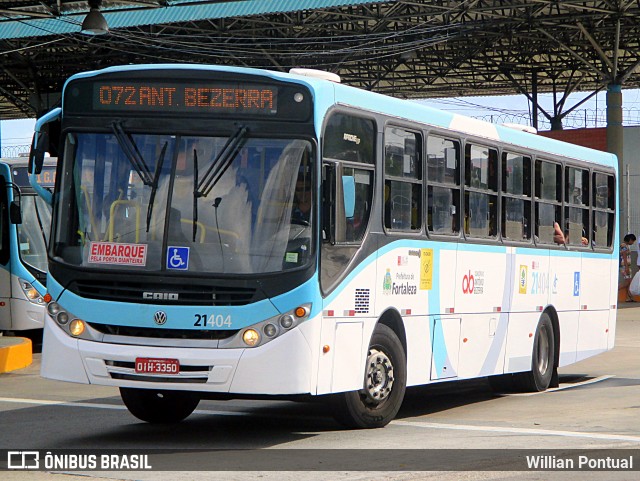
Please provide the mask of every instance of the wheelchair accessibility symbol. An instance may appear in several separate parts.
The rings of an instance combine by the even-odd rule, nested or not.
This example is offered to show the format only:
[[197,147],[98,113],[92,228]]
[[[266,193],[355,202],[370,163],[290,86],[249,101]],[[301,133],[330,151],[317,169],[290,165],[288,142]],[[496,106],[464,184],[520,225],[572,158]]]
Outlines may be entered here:
[[189,247],[185,247],[169,246],[167,254],[167,269],[180,270],[187,270],[189,262]]

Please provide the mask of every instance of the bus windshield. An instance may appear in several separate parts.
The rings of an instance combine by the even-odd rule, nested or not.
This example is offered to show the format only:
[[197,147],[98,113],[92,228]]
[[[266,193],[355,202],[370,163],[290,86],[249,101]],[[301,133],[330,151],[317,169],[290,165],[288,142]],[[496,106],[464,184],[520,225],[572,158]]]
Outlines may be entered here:
[[23,195],[21,199],[22,215],[22,223],[17,225],[19,247],[19,251],[22,262],[44,273],[47,271],[47,254],[46,247],[48,240],[51,224],[51,207],[39,197],[35,195]]
[[[58,220],[52,250],[53,260],[86,268],[161,271],[181,273],[248,274],[274,272],[301,267],[309,262],[311,254],[312,172],[312,143],[307,140],[288,138],[256,138],[244,128],[227,137],[131,134],[115,123],[112,133],[75,133],[66,135],[64,161],[57,212]],[[304,215],[299,206],[303,197],[305,201]]]

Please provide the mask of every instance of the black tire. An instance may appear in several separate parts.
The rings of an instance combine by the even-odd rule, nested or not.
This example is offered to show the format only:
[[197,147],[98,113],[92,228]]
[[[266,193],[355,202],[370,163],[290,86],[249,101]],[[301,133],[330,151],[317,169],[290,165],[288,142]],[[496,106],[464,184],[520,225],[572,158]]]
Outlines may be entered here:
[[539,392],[544,391],[550,386],[556,366],[555,365],[555,337],[552,323],[548,313],[543,313],[537,325],[533,346],[531,371],[517,374],[516,380],[523,391],[530,392]]
[[128,409],[134,416],[143,421],[156,424],[167,424],[180,422],[191,414],[196,408],[200,400],[196,394],[191,392],[147,389],[127,388],[120,388],[121,398]]
[[350,428],[378,428],[386,426],[396,415],[400,408],[404,398],[406,387],[406,357],[402,344],[393,330],[385,325],[378,324],[374,331],[369,345],[368,356],[364,377],[363,390],[342,393],[332,396],[334,417],[343,425]]

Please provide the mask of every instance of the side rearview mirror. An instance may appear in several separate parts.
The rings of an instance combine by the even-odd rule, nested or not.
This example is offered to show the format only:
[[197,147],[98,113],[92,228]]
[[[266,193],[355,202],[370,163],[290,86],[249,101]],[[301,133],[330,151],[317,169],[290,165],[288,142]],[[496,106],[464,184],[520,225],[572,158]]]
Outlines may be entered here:
[[9,214],[9,218],[11,223],[16,225],[22,223],[21,210],[20,203],[15,200],[10,203]]
[[49,143],[49,137],[46,131],[36,132],[34,135],[29,156],[29,164],[28,168],[29,173],[40,174],[42,171],[45,154],[47,151]]

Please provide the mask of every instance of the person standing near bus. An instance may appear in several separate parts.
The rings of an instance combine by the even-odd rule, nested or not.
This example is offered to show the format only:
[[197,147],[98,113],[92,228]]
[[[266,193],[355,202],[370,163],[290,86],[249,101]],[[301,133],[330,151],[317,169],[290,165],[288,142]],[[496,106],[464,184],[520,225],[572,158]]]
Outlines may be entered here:
[[[620,269],[619,288],[626,288],[630,284],[632,276],[631,271],[631,246],[636,242],[636,236],[630,233],[625,236],[620,246],[620,266],[619,264]],[[635,302],[627,291],[626,302]]]

